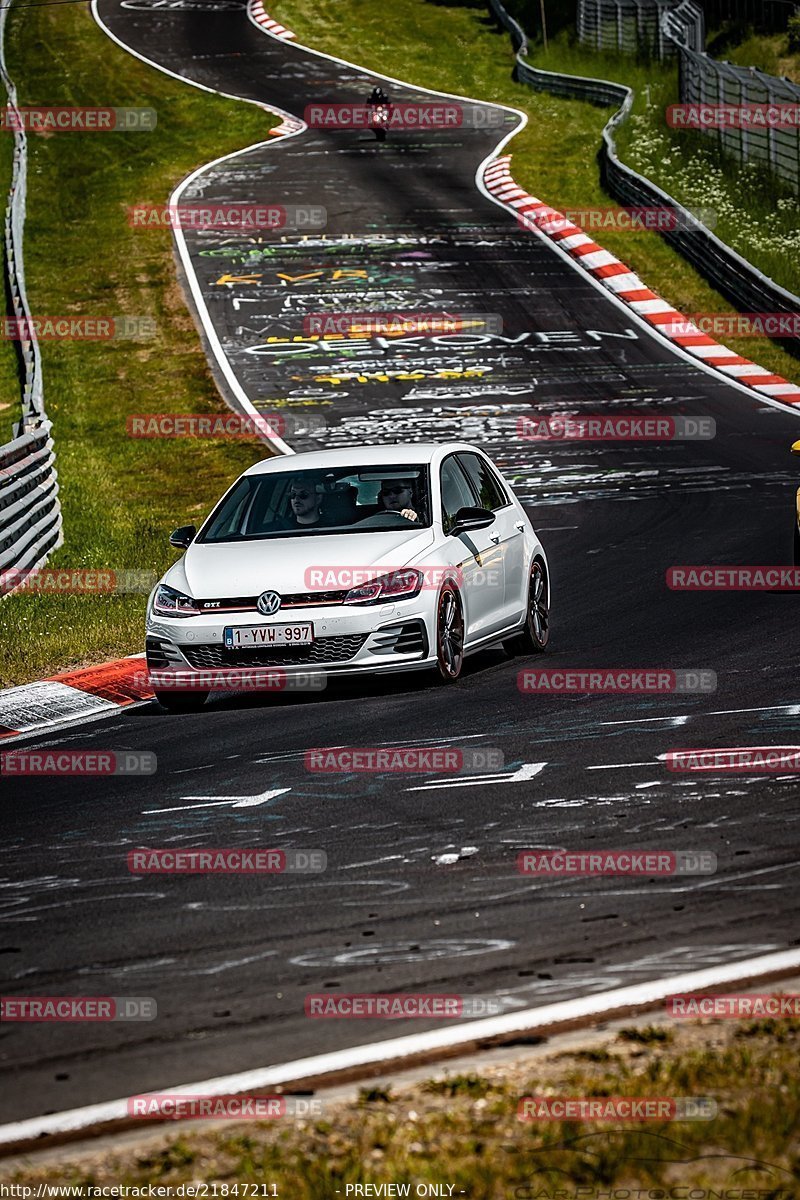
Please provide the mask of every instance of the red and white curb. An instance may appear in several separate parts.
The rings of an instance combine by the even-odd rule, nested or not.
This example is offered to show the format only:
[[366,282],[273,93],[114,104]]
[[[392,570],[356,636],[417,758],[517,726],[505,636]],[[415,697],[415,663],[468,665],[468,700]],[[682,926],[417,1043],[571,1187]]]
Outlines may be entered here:
[[144,655],[140,654],[0,691],[0,739],[11,738],[87,717],[109,715],[134,703],[153,698],[153,690],[146,682],[147,672]]
[[[741,985],[794,975],[800,966],[800,949],[792,949],[563,1001],[424,1032],[366,1044],[283,1063],[254,1068],[243,1072],[160,1089],[174,1095],[211,1097],[245,1095],[313,1080],[315,1086],[329,1086],[338,1078],[373,1078],[382,1071],[403,1069],[422,1062],[432,1063],[459,1050],[474,1052],[490,1038],[500,1042],[537,1030],[549,1033],[591,1025],[618,1015],[650,1009],[663,1004],[670,995],[703,992],[735,983]],[[34,1150],[39,1139],[77,1135],[96,1127],[116,1124],[131,1127],[131,1096],[0,1126],[0,1152],[7,1154],[13,1148],[25,1146]]]
[[605,250],[582,230],[557,211],[518,186],[511,175],[509,154],[492,160],[486,166],[483,177],[487,190],[520,218],[525,217],[529,223],[556,243],[597,280],[663,336],[706,365],[734,378],[739,383],[773,400],[792,406],[800,403],[800,387],[768,371],[711,338],[691,323],[678,311],[651,289],[624,263]]
[[[262,0],[249,0],[247,7],[247,13],[249,20],[258,26],[261,31],[283,41],[295,38],[295,34],[277,22],[266,13]],[[280,124],[269,131],[270,136],[280,137],[300,132],[306,128],[305,123],[301,120],[288,114],[283,114],[283,120]]]
[[268,15],[265,10],[262,0],[251,0],[248,10],[252,19],[274,36],[282,40],[293,39],[296,35],[287,29]]

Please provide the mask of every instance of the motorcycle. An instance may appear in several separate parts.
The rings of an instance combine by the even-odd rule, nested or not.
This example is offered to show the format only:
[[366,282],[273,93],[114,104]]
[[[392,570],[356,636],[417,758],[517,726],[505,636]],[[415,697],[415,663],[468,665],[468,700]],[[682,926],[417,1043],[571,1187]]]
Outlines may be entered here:
[[390,108],[388,103],[378,103],[373,106],[371,116],[371,125],[375,133],[376,139],[380,142],[385,141],[390,115]]

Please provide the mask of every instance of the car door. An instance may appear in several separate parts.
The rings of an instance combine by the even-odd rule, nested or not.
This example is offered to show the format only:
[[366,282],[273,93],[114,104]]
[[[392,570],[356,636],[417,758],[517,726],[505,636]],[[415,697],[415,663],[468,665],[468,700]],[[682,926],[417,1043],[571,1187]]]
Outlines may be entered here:
[[[466,531],[449,538],[455,552],[455,564],[460,570],[465,611],[466,639],[471,642],[502,628],[507,622],[504,617],[504,594],[505,588],[502,553],[493,525],[484,529]],[[440,470],[441,518],[444,534],[449,535],[459,508],[477,506],[476,495],[456,455],[452,454],[443,460]]]
[[456,455],[470,482],[477,498],[475,502],[479,507],[492,511],[495,515],[495,524],[487,530],[491,540],[499,549],[503,566],[503,608],[506,625],[519,618],[526,607],[528,587],[524,524],[504,485],[488,460],[478,453],[464,451]]

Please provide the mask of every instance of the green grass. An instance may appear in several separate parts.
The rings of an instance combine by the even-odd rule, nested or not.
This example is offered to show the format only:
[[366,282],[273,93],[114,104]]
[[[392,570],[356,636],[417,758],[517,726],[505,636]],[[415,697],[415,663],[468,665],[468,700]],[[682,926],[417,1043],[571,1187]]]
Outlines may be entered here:
[[[370,0],[277,0],[270,11],[297,34],[299,41],[362,65],[432,88],[509,104],[527,113],[528,125],[508,146],[515,180],[530,192],[559,209],[618,208],[600,186],[596,154],[604,125],[614,110],[539,93],[510,79],[514,58],[507,33],[498,30],[481,0],[461,4],[448,0],[395,0],[391,23]],[[650,285],[684,313],[731,312],[732,304],[707,284],[691,266],[656,233],[603,229],[598,242],[633,268]],[[633,87],[637,94],[637,112],[647,112],[645,88],[650,87],[651,117],[655,127],[669,98],[677,98],[677,70],[583,50],[564,30],[551,40],[546,53],[540,45],[532,45],[529,62],[545,69],[616,79]],[[800,380],[800,363],[777,343],[762,337],[736,338],[733,343],[736,352],[791,380]],[[800,268],[790,254],[780,253],[777,265],[772,258],[759,263],[763,270],[774,267],[784,285],[800,288]],[[672,175],[653,164],[649,175],[670,193]],[[627,143],[623,144],[622,160],[643,170]],[[677,195],[693,206],[717,207],[701,197]],[[718,232],[724,237],[733,229],[721,223]],[[743,221],[742,209],[736,210],[736,221]],[[742,187],[731,184],[733,198]],[[794,220],[790,212],[782,225]]]
[[800,82],[800,54],[790,49],[788,32],[765,34],[756,33],[752,28],[743,27],[738,23],[731,23],[728,27],[707,32],[707,51],[719,60],[726,60],[745,67],[754,66],[767,73],[779,77],[786,77],[795,82]]
[[[151,133],[65,133],[29,136],[28,214],[25,241],[26,270],[31,311],[42,315],[151,316],[157,323],[157,335],[150,341],[42,342],[46,407],[53,421],[66,541],[51,565],[162,571],[177,557],[166,541],[171,529],[202,516],[236,475],[264,454],[257,443],[132,440],[126,436],[126,415],[141,412],[208,412],[224,410],[178,285],[169,231],[136,231],[127,224],[126,207],[142,200],[165,204],[174,186],[196,166],[265,138],[276,120],[253,105],[224,100],[175,81],[123,52],[101,32],[83,5],[64,5],[11,10],[7,58],[22,104],[150,106],[157,110],[157,128]],[[146,596],[22,596],[10,596],[0,606],[3,648],[0,681],[4,685],[141,650]],[[0,386],[5,400],[4,359],[0,354]]]
[[[796,1069],[800,1024],[787,1019],[782,1042],[760,1021],[753,1028],[731,1021],[680,1024],[669,1043],[629,1044],[611,1061],[587,1061],[586,1051],[552,1053],[521,1063],[475,1066],[471,1072],[391,1089],[364,1089],[355,1102],[329,1102],[320,1119],[267,1121],[204,1132],[183,1128],[156,1145],[96,1148],[82,1162],[63,1147],[59,1163],[18,1170],[12,1181],[26,1184],[164,1186],[173,1190],[187,1181],[213,1181],[220,1196],[224,1187],[239,1183],[266,1185],[292,1200],[344,1200],[346,1184],[407,1184],[444,1183],[473,1200],[546,1197],[598,1196],[604,1194],[686,1196],[701,1188],[719,1188],[719,1196],[794,1196],[800,1187],[800,1077]],[[712,1097],[719,1112],[713,1120],[654,1123],[522,1122],[516,1117],[520,1098],[533,1095],[565,1096]]]
[[665,1044],[671,1041],[673,1037],[673,1033],[671,1029],[665,1026],[652,1025],[644,1027],[633,1027],[620,1029],[618,1036],[619,1040],[644,1044],[654,1044],[658,1043]]

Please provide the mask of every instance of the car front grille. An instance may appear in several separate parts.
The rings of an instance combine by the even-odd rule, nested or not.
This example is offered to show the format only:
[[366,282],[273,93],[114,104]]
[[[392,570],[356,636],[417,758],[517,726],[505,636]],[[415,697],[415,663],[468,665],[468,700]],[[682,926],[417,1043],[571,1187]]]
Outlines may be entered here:
[[[321,590],[281,595],[281,609],[304,607],[315,607],[342,604],[347,594],[347,589],[341,590]],[[215,600],[197,600],[198,606],[203,613],[246,612],[256,612],[258,595],[246,597],[228,597]]]
[[308,645],[271,648],[267,651],[234,649],[228,650],[220,644],[182,645],[181,650],[190,665],[195,668],[238,667],[265,667],[331,663],[349,661],[357,654],[366,640],[367,634],[321,638]]

